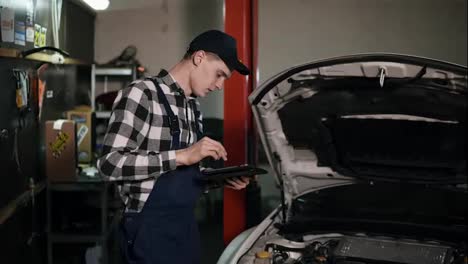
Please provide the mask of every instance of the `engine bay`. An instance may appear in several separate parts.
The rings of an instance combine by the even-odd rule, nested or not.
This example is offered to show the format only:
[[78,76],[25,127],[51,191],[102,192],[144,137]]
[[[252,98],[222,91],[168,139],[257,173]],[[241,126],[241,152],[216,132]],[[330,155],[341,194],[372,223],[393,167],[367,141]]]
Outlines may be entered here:
[[370,236],[366,234],[332,234],[312,235],[305,235],[301,242],[286,239],[277,234],[273,234],[264,236],[256,242],[249,252],[245,254],[239,263],[274,264],[395,264],[462,264],[467,263],[465,248],[438,241],[421,241],[410,239],[406,239],[383,236]]

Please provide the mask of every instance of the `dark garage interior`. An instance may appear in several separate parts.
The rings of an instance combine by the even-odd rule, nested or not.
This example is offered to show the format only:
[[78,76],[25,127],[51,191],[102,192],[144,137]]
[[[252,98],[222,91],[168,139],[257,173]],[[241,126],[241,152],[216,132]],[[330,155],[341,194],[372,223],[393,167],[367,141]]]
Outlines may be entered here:
[[[229,0],[0,0],[0,226],[0,263],[88,264],[125,263],[184,263],[353,264],[385,263],[390,264],[468,264],[466,147],[467,57],[467,0],[333,0],[329,1]],[[193,248],[181,237],[193,232],[169,227],[186,216],[157,216],[168,226],[146,223],[141,214],[149,205],[160,176],[174,176],[178,169],[194,168],[204,177],[210,170],[221,169],[219,181],[205,180],[189,211],[201,243]],[[216,47],[212,38],[193,51],[196,36],[211,29],[236,39],[232,49]],[[211,75],[201,76],[198,59],[208,61],[211,54],[220,65]],[[171,118],[160,96],[165,92],[181,133],[174,136]],[[201,156],[202,137],[210,138],[210,152]],[[136,234],[127,235],[127,219],[135,222]],[[180,197],[190,197],[190,193],[180,186],[173,190]],[[249,75],[243,74],[231,61],[247,66]],[[150,88],[154,86],[153,98],[142,103]],[[200,89],[216,75],[220,82]],[[129,102],[138,90],[138,108]],[[161,229],[162,239],[153,235],[153,229]],[[173,147],[175,137],[180,136],[180,148]],[[246,181],[236,187],[231,180]]]

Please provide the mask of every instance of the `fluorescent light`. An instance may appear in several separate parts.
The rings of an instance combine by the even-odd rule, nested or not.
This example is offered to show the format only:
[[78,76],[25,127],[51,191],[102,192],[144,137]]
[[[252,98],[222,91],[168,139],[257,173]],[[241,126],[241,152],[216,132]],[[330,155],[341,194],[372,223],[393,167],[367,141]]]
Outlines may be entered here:
[[82,0],[82,1],[95,10],[104,10],[108,8],[109,4],[109,0]]

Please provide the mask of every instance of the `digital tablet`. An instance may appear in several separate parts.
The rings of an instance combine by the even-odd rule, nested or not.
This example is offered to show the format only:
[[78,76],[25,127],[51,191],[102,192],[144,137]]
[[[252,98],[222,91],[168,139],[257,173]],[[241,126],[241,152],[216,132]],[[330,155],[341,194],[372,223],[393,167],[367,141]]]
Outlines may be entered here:
[[212,168],[208,168],[202,171],[203,176],[204,175],[203,179],[207,181],[221,182],[225,180],[230,178],[243,176],[248,177],[252,177],[255,175],[267,174],[266,170],[248,165],[241,165],[239,166],[233,166],[214,169]]

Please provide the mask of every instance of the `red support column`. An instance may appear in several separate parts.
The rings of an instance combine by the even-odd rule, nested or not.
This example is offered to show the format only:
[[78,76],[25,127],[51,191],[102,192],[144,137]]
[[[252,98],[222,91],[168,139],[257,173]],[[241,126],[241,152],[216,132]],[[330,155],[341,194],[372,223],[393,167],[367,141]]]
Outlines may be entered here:
[[[225,83],[224,96],[224,135],[223,139],[224,145],[228,153],[228,160],[225,165],[238,165],[248,163],[248,140],[249,136],[252,132],[252,118],[251,109],[248,103],[248,96],[252,90],[252,76],[243,76],[235,72],[230,79]],[[253,18],[257,16],[252,11],[253,3],[258,0],[225,0],[225,32],[236,38],[239,59],[254,73],[256,70],[253,66],[252,52]],[[237,191],[225,188],[224,191],[224,232],[223,237],[226,245],[236,236],[246,228],[246,199],[245,190]]]

